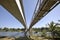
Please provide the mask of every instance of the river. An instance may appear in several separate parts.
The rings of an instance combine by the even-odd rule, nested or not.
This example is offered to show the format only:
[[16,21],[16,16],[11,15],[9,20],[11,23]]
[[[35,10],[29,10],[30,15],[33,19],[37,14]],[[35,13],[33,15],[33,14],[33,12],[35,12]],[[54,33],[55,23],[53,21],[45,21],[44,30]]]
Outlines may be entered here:
[[0,32],[0,36],[7,36],[14,37],[21,36],[19,37],[24,37],[24,32]]

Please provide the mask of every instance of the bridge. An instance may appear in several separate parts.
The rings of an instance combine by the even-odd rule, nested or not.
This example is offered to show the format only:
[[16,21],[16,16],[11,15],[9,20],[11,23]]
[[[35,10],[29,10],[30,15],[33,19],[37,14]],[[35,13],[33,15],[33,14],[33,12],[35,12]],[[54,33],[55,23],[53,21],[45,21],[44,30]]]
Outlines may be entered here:
[[[24,12],[24,8],[23,5],[22,0],[0,0],[0,5],[1,5],[14,16],[18,21],[22,23],[25,29],[26,29],[26,21]],[[20,5],[18,5],[17,1],[18,1]]]
[[[53,9],[60,3],[60,0],[38,0],[36,6],[35,11],[34,9],[34,14],[31,21],[29,28],[27,31],[28,31],[40,20],[45,16]],[[23,0],[0,0],[0,5],[1,5],[7,10],[18,20],[19,20],[19,23],[20,21],[23,25],[26,31],[27,27],[26,24],[27,26],[26,21],[25,14],[24,13]],[[15,1],[18,1],[20,5],[17,5],[19,4]]]
[[35,8],[33,17],[32,18],[31,23],[28,30],[30,30],[32,27],[33,26],[40,20],[45,16],[53,9],[57,6],[60,2],[59,0],[38,0],[37,5],[36,3],[36,8]]

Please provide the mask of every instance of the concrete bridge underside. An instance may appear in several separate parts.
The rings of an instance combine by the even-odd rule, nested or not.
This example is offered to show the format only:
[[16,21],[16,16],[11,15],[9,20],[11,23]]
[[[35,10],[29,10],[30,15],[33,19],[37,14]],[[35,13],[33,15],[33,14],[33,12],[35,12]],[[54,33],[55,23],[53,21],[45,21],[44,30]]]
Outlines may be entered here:
[[[28,30],[29,31],[33,26],[34,25],[45,16],[54,8],[60,3],[60,0],[43,0],[42,3],[40,3],[39,7],[36,13],[34,11],[34,17],[33,15],[32,20]],[[42,0],[40,0],[40,1],[41,1]]]
[[22,0],[19,0],[21,5],[22,10],[24,18],[24,20],[19,9],[15,0],[0,0],[0,5],[1,5],[8,11],[19,21],[23,24],[23,25],[26,30],[26,23],[25,18],[23,5]]

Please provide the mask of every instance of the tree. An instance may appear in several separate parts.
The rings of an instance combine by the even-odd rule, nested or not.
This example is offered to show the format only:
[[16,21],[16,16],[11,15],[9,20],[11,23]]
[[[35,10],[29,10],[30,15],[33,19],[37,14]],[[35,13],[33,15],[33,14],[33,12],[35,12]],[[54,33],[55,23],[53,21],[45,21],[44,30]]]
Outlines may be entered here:
[[4,29],[4,31],[8,31],[8,28],[4,27],[3,31]]
[[0,29],[1,31],[1,27]]
[[0,28],[0,32],[2,29],[3,28]]
[[53,40],[56,32],[55,28],[56,30],[57,25],[58,24],[56,24],[52,21],[49,25],[48,23],[49,29],[52,34]]

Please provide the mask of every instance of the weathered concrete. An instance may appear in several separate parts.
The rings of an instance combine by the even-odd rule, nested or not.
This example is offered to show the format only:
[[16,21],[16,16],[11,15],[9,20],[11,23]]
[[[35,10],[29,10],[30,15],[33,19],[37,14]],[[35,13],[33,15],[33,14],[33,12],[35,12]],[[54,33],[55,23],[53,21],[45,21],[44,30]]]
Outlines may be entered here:
[[[30,27],[31,29],[33,25],[34,25],[45,16],[49,13],[48,12],[52,11],[51,10],[51,7],[58,1],[52,0],[43,0],[42,4],[40,5],[38,11],[37,9],[37,13],[34,13],[35,15],[32,21],[31,22],[31,23],[28,30],[30,30]],[[52,8],[53,9],[56,5]]]
[[[18,21],[22,23],[26,30],[26,24],[24,20],[18,7],[15,0],[0,0],[0,5],[1,5],[8,11],[17,19],[18,19]],[[24,10],[23,12],[24,9],[23,8],[22,1],[20,1],[21,3],[23,13],[24,15]],[[25,18],[25,15],[24,16]]]

